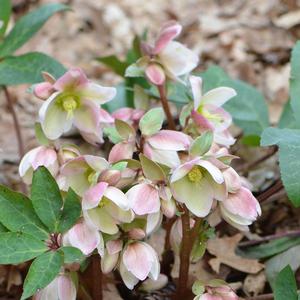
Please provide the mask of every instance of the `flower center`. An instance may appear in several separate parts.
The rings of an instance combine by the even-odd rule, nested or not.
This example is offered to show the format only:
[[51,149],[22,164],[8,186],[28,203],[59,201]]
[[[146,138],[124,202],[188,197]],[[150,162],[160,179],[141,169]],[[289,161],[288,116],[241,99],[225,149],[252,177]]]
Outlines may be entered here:
[[102,208],[109,203],[109,200],[105,197],[103,197],[99,203],[98,206],[100,208]]
[[89,171],[87,175],[87,179],[90,185],[95,185],[97,183],[98,177],[99,174],[96,171],[92,170],[90,171]]
[[198,166],[194,166],[188,174],[188,177],[191,182],[196,182],[196,183],[200,182],[203,177],[202,170],[201,172],[201,167]]
[[77,107],[78,105],[76,101],[73,97],[69,96],[65,98],[62,101],[62,105],[63,109],[67,112],[68,116],[69,117],[73,116],[73,112]]
[[219,116],[215,114],[210,113],[210,112],[203,107],[203,105],[200,105],[198,109],[197,108],[197,112],[198,112],[202,115],[207,119],[214,122],[222,122],[222,118]]

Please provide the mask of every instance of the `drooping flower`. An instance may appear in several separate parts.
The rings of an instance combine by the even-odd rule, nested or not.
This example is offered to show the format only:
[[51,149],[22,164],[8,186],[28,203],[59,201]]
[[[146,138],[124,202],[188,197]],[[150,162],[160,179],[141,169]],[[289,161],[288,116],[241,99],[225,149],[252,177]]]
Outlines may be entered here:
[[58,275],[50,284],[41,290],[35,295],[33,299],[36,300],[76,300],[76,293],[77,295],[76,287],[70,275],[66,273],[62,275]]
[[[203,288],[203,293],[201,288],[199,294],[194,297],[194,300],[238,300],[239,298],[229,285],[228,285],[220,280],[211,280],[211,282],[206,285],[205,286],[206,291],[204,294],[204,286]],[[195,290],[194,286],[193,285],[193,290]]]
[[118,233],[119,229],[117,225],[121,223],[129,223],[133,220],[134,216],[133,212],[130,209],[128,200],[126,196],[122,191],[115,187],[109,186],[107,182],[100,182],[94,186],[93,186],[86,191],[83,196],[82,202],[83,214],[86,221],[89,225],[104,233],[110,234],[112,235]]
[[137,61],[138,62],[127,69],[126,74],[130,77],[130,68],[133,69],[137,68],[144,71],[146,76],[150,82],[156,85],[160,85],[164,84],[166,77],[167,77],[173,80],[180,80],[179,76],[187,74],[196,67],[199,61],[198,56],[181,43],[173,41],[180,33],[182,29],[181,25],[172,21],[165,24],[162,28],[154,44],[142,43],[142,49],[144,56]]
[[226,195],[223,183],[224,179],[222,172],[211,162],[200,157],[196,157],[182,164],[173,171],[170,180],[172,193],[175,199],[180,202],[185,204],[192,213],[199,217],[204,217],[208,215],[211,209],[214,199],[220,200],[224,200]]
[[123,248],[123,243],[122,241],[118,239],[119,240],[111,240],[106,243],[106,245],[103,256],[101,258],[101,269],[104,274],[110,273],[117,265],[119,258],[119,256]]
[[100,122],[102,113],[101,114],[100,105],[112,100],[116,93],[115,88],[109,87],[103,87],[89,81],[81,69],[77,68],[72,68],[61,77],[55,81],[50,90],[49,83],[35,86],[35,94],[41,97],[46,94],[45,90],[52,93],[43,104],[40,110],[39,115],[42,128],[46,136],[52,140],[59,138],[64,133],[70,130],[73,124],[81,132],[86,134],[90,133],[101,134]]
[[20,163],[19,168],[19,173],[23,180],[27,184],[31,184],[33,173],[39,166],[45,166],[50,172],[54,178],[58,173],[59,169],[59,165],[57,153],[52,147],[40,146],[31,150],[25,154]]
[[145,280],[149,276],[152,280],[157,280],[160,273],[160,267],[159,260],[157,254],[153,248],[148,244],[144,242],[136,241],[131,243],[127,244],[121,255],[121,258],[119,268],[120,274],[126,286],[131,290],[137,284],[139,280]]
[[229,132],[228,129],[232,122],[232,119],[230,114],[224,110],[221,106],[236,95],[236,91],[234,89],[226,87],[220,87],[213,89],[202,95],[202,79],[197,76],[190,76],[190,82],[192,90],[194,101],[194,106],[191,113],[192,118],[201,133],[209,130],[214,133],[214,141],[218,144],[223,145],[228,147],[234,143],[234,139]]

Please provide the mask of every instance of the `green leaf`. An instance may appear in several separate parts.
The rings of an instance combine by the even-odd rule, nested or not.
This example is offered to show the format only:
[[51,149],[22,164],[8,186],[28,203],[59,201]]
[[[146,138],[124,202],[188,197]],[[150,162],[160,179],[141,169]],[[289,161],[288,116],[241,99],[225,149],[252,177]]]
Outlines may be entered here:
[[126,61],[128,65],[129,65],[135,62],[142,56],[140,44],[141,43],[140,38],[139,36],[135,36],[132,43],[132,48],[127,52],[126,57]]
[[294,129],[267,128],[263,133],[262,138],[261,145],[264,146],[274,145],[275,144],[279,146],[279,162],[281,174],[281,177],[289,198],[296,207],[300,207],[300,182],[298,179],[300,175],[300,130]]
[[61,215],[61,209],[63,206],[63,201],[60,192],[59,188],[55,180],[52,176],[50,172],[44,167],[40,167],[34,172],[33,176],[31,194],[31,198],[34,209],[41,220],[49,229],[52,233],[57,231]]
[[154,108],[150,110],[141,118],[139,123],[139,127],[143,135],[147,135],[146,136],[155,134],[156,133],[161,129],[164,119],[164,114],[163,109],[159,107],[160,108]]
[[125,73],[125,77],[143,77],[144,75],[144,69],[142,67],[138,66],[138,64],[136,63],[134,63],[132,64],[126,68]]
[[285,105],[279,121],[278,126],[280,128],[300,128],[300,121],[296,121],[293,110],[292,109],[290,99]]
[[190,150],[190,154],[200,156],[204,155],[207,151],[208,152],[211,147],[213,140],[213,132],[209,131],[204,132],[206,133],[201,134],[201,136],[197,137],[193,143],[192,144]]
[[52,3],[43,6],[27,14],[23,17],[18,20],[14,27],[5,38],[3,42],[0,46],[0,57],[4,57],[11,54],[18,49],[32,37],[43,25],[51,16],[57,12],[69,9],[68,6],[62,4],[56,3]]
[[114,71],[117,74],[123,77],[125,75],[125,71],[128,66],[128,64],[124,62],[120,61],[118,57],[114,55],[109,55],[111,56],[99,57],[95,59],[104,64]]
[[295,117],[299,120],[300,108],[300,102],[299,98],[300,92],[300,41],[298,41],[294,47],[291,54],[291,64],[290,85],[290,92],[291,106],[294,112]]
[[0,85],[14,85],[28,83],[35,83],[43,81],[42,72],[44,71],[49,73],[56,77],[63,75],[67,71],[61,64],[51,57],[41,53],[37,52],[32,52],[19,56],[15,56],[7,57],[0,62]]
[[277,276],[282,269],[288,265],[290,265],[293,271],[295,271],[299,268],[300,264],[300,245],[298,245],[291,248],[286,251],[279,254],[273,257],[266,262],[266,275],[269,282],[273,290],[274,290],[275,281]]
[[297,288],[295,277],[293,272],[290,266],[289,265],[280,271],[280,272],[277,277],[275,282],[274,299],[277,300],[288,300],[286,299],[292,300],[296,300],[298,299]]
[[22,233],[6,232],[8,233],[0,233],[0,243],[1,247],[0,250],[0,264],[18,264],[32,259],[43,253],[48,250],[45,243],[37,239],[33,236],[28,234]]
[[203,82],[203,89],[204,93],[208,91],[217,87],[221,86],[223,81],[227,80],[231,79],[230,78],[222,68],[216,65],[211,65],[205,72],[201,73],[196,73],[195,75],[199,76],[202,78]]
[[256,135],[249,135],[247,136],[243,136],[241,140],[241,142],[245,145],[255,147],[260,146],[260,137]]
[[104,127],[103,130],[105,136],[109,138],[110,141],[114,144],[116,144],[122,141],[123,140],[120,136],[115,127]]
[[62,212],[61,217],[59,221],[58,230],[61,234],[65,232],[69,229],[76,223],[79,218],[81,214],[81,206],[80,199],[76,193],[70,188],[65,198],[64,202],[64,206]]
[[11,1],[9,0],[0,0],[0,8],[1,6],[0,13],[0,40],[4,35],[6,31],[7,26],[10,18],[11,12]]
[[34,294],[39,290],[45,287],[52,281],[53,281],[58,274],[63,263],[63,258],[62,254],[58,251],[54,252],[55,251],[50,251],[43,254],[34,260],[30,267],[27,275],[24,282],[23,292],[21,300],[27,299]]
[[59,250],[63,255],[64,262],[65,264],[80,263],[85,259],[85,256],[78,248],[66,246],[59,249]]
[[8,230],[1,222],[0,225],[0,233],[8,232]]
[[142,154],[139,155],[139,156],[143,172],[146,178],[151,180],[152,181],[163,181],[167,178],[166,177],[162,169],[159,165]]
[[293,238],[285,237],[286,238],[282,238],[271,241],[267,243],[258,245],[259,246],[254,246],[247,248],[238,249],[237,252],[239,255],[244,257],[256,259],[266,258],[275,255],[284,251],[296,245],[300,245],[300,238],[298,237]]
[[31,201],[25,195],[12,191],[5,187],[0,185],[0,221],[5,227],[11,231],[16,232],[22,232],[30,234],[34,236],[39,239],[44,240],[48,238],[48,233],[33,209]]

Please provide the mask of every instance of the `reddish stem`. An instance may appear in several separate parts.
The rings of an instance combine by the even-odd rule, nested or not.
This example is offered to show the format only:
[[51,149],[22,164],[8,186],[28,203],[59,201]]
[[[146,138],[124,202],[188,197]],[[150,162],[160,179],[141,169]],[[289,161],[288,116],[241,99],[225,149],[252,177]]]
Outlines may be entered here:
[[101,300],[103,299],[102,288],[103,284],[102,286],[103,281],[100,261],[100,256],[98,255],[93,255],[92,260],[92,269],[93,279],[92,277],[93,282],[93,286],[92,291],[93,299]]
[[176,126],[172,115],[170,111],[170,110],[167,98],[166,99],[165,86],[163,85],[158,85],[157,87],[160,95],[160,99],[166,116],[167,117],[168,125],[169,129],[174,130],[176,130]]

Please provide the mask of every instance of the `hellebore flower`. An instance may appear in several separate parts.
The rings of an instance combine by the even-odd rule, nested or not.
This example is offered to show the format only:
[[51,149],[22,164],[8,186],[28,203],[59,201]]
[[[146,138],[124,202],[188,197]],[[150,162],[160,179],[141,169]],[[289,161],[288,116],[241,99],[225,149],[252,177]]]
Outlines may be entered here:
[[19,173],[23,180],[27,184],[31,184],[33,173],[39,166],[45,166],[55,178],[59,170],[59,165],[57,153],[52,147],[40,146],[33,149],[26,153],[22,159],[19,166]]
[[214,132],[214,141],[217,143],[228,147],[233,144],[235,140],[233,138],[228,131],[229,126],[231,125],[232,121],[231,115],[224,110],[224,109],[220,107],[233,97],[237,95],[235,90],[231,88],[225,87],[220,87],[213,89],[202,95],[202,79],[197,76],[190,76],[190,82],[192,90],[194,101],[194,107],[191,114],[193,120],[201,132],[209,130]]
[[179,42],[173,41],[180,33],[182,29],[181,25],[173,21],[167,23],[162,28],[153,46],[147,43],[142,43],[142,50],[145,55],[136,62],[136,64],[129,66],[126,72],[126,76],[131,76],[132,71],[138,69],[144,71],[149,81],[156,85],[162,85],[167,77],[173,80],[179,80],[179,76],[187,74],[195,68],[199,61],[197,55]]
[[[109,164],[104,158],[96,156],[90,155],[83,155],[68,161],[69,162],[63,165],[60,171],[59,182],[60,187],[62,190],[66,190],[70,187],[81,197],[87,189],[92,186],[97,184],[99,176],[106,170],[109,168]],[[119,174],[119,171],[114,172]]]
[[104,274],[107,274],[111,272],[117,265],[119,258],[120,253],[122,250],[123,246],[123,242],[120,240],[111,240],[106,243],[106,249],[104,250],[104,254],[101,258],[101,269]]
[[128,200],[126,196],[122,191],[115,187],[109,185],[105,182],[100,182],[94,186],[90,188],[84,193],[82,201],[83,214],[86,221],[89,225],[104,233],[111,234],[115,234],[119,231],[118,224],[123,223],[130,223],[134,218],[133,212],[129,209],[129,205]]
[[160,267],[159,260],[157,254],[153,248],[145,242],[135,241],[127,245],[123,251],[119,267],[120,274],[127,288],[132,289],[137,284],[139,280],[145,280],[149,276],[152,280],[157,280],[160,273]]
[[63,237],[63,246],[72,246],[77,248],[81,250],[83,254],[88,255],[92,253],[97,247],[100,254],[102,253],[101,249],[103,248],[103,239],[101,233],[93,227],[88,224],[84,219],[82,219],[65,233]]
[[222,173],[215,165],[210,162],[199,157],[198,157],[184,163],[175,169],[172,174],[170,179],[172,194],[177,201],[184,203],[193,214],[199,217],[204,217],[208,215],[211,209],[214,199],[222,200],[226,197],[222,187],[224,180]]
[[47,286],[36,294],[33,299],[36,300],[76,300],[76,293],[77,295],[76,287],[70,275],[66,274],[62,275],[59,275]]
[[101,114],[100,105],[110,101],[116,94],[115,88],[109,87],[103,87],[89,81],[81,69],[77,68],[72,68],[53,83],[50,90],[49,83],[42,83],[43,86],[39,85],[35,86],[35,94],[38,96],[44,96],[52,91],[51,95],[47,99],[43,104],[39,112],[39,115],[42,128],[47,138],[53,140],[58,138],[64,133],[70,130],[73,124],[83,133],[93,133],[99,131],[100,135],[100,129],[99,127]]

